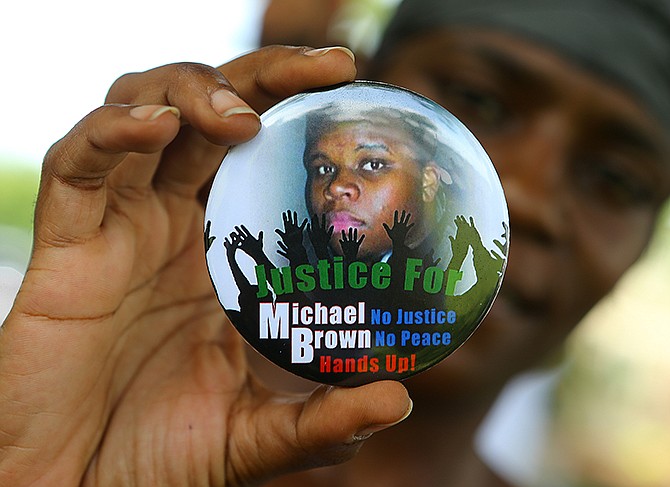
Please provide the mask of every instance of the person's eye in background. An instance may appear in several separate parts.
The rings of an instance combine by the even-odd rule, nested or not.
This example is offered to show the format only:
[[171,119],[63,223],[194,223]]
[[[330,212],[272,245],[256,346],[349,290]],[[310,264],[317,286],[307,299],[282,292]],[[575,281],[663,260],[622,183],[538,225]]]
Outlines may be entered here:
[[447,81],[440,84],[440,103],[450,111],[475,133],[489,133],[503,130],[511,121],[512,114],[503,101],[501,96],[471,83]]
[[574,159],[573,170],[575,189],[584,200],[597,205],[605,209],[610,209],[614,211],[633,208],[651,204],[655,202],[654,183],[651,175],[647,174],[638,168],[639,164],[605,154],[589,154]]

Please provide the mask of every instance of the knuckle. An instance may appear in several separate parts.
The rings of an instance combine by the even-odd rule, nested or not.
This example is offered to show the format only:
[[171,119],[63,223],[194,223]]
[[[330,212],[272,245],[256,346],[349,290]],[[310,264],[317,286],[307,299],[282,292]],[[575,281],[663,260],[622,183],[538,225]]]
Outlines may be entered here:
[[171,65],[176,75],[180,77],[188,77],[209,76],[213,75],[216,70],[209,66],[201,63],[187,62],[177,63]]
[[115,80],[108,91],[107,95],[105,99],[105,103],[130,103],[131,100],[128,97],[128,88],[141,73],[131,72],[122,75]]
[[96,157],[105,152],[95,141],[96,136],[91,135],[96,132],[95,121],[104,110],[109,110],[108,105],[96,109],[81,120],[62,138],[52,145],[47,151],[43,161],[42,174],[43,179],[47,177],[53,178],[64,184],[78,187],[84,189],[98,189],[102,184],[106,172],[96,162]]
[[173,66],[173,83],[178,87],[192,87],[194,83],[205,81],[205,82],[220,85],[230,86],[223,74],[212,67],[201,63],[178,63]]
[[163,103],[170,92],[178,91],[184,89],[190,89],[195,85],[203,81],[212,82],[229,86],[224,76],[213,67],[200,63],[185,62],[169,64],[141,72],[133,72],[122,75],[113,83],[108,92],[105,103],[115,103],[130,104],[156,102]]

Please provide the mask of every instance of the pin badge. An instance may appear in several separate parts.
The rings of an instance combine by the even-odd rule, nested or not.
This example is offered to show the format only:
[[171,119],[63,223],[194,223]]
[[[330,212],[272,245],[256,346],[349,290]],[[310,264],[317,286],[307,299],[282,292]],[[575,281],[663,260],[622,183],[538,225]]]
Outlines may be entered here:
[[302,377],[323,383],[352,386],[383,379],[403,379],[430,368],[456,350],[475,330],[489,310],[501,284],[508,253],[508,214],[503,191],[490,159],[474,136],[448,111],[428,99],[407,90],[382,83],[360,81],[294,96],[271,108],[262,117],[262,129],[253,140],[232,148],[224,159],[214,180],[205,215],[206,262],[220,303],[233,324],[251,346],[278,365]]

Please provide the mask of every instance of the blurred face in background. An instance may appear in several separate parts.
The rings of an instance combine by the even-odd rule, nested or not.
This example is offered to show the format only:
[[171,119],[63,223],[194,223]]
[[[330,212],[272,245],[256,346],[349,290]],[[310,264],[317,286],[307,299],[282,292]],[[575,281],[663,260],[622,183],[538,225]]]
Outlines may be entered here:
[[480,331],[440,368],[465,384],[475,385],[488,378],[494,381],[530,364],[558,345],[586,312],[612,287],[621,274],[637,259],[648,241],[657,211],[668,194],[669,162],[668,148],[661,125],[649,116],[633,96],[550,50],[503,32],[471,28],[435,31],[404,41],[374,75],[377,79],[407,87],[425,95],[446,107],[467,125],[488,152],[502,180],[510,211],[511,242],[509,263],[501,293]]

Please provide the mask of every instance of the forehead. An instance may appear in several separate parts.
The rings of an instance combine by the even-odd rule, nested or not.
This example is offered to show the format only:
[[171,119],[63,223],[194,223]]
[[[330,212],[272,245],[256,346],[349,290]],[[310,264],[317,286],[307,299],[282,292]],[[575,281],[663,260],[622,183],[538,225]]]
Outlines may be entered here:
[[412,133],[400,126],[388,124],[377,124],[365,121],[346,121],[336,123],[322,130],[315,140],[313,149],[317,148],[321,149],[326,145],[335,144],[342,148],[361,149],[376,149],[391,152],[397,152],[403,150],[414,150],[416,146]]

